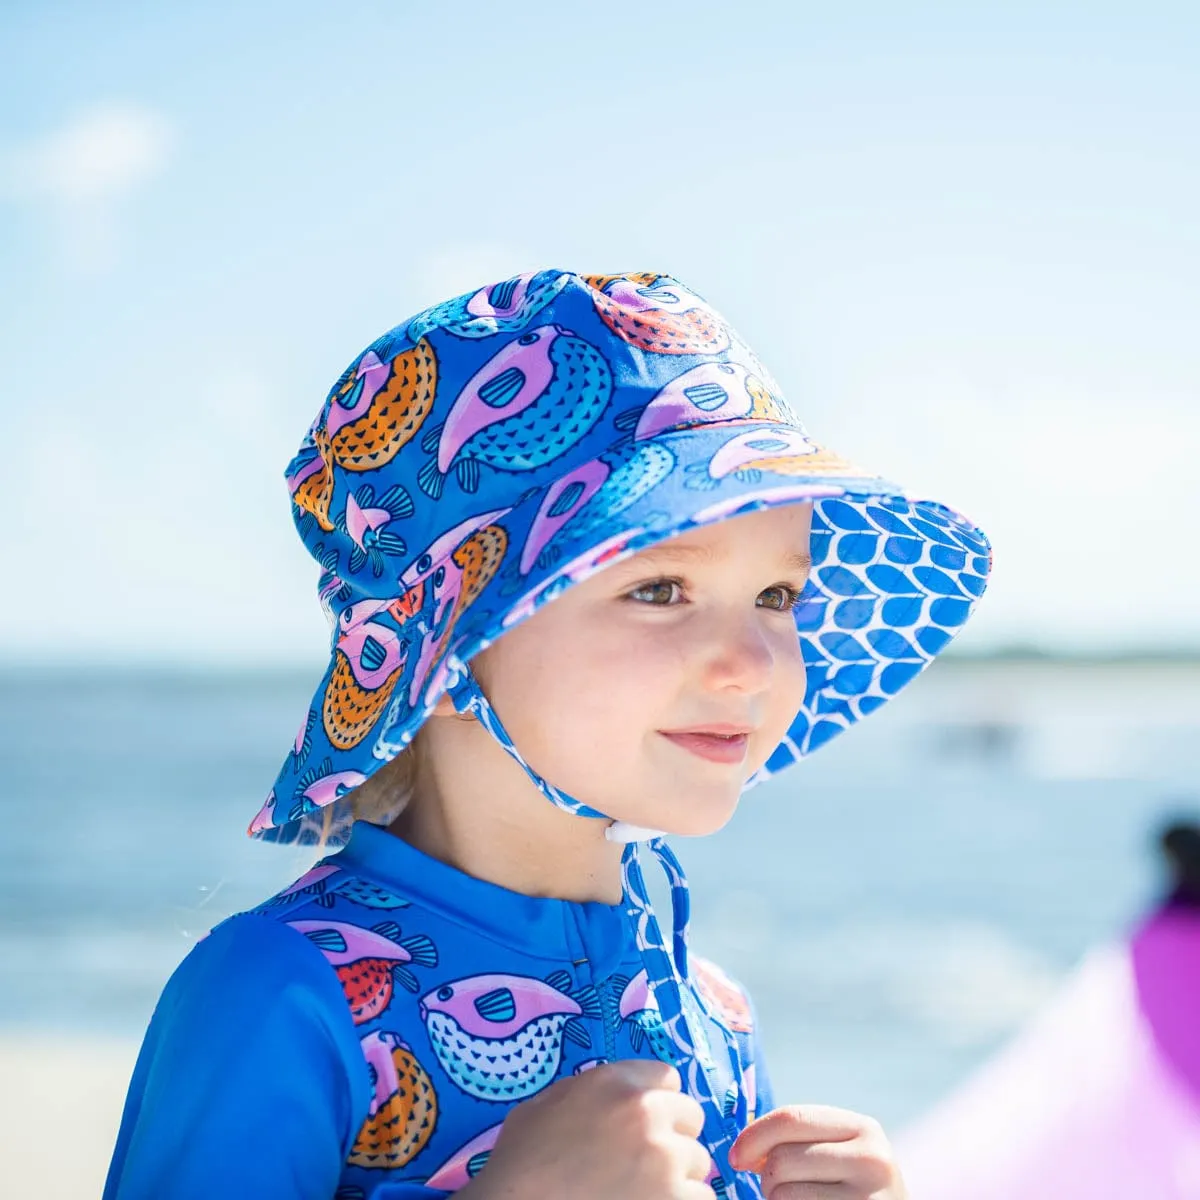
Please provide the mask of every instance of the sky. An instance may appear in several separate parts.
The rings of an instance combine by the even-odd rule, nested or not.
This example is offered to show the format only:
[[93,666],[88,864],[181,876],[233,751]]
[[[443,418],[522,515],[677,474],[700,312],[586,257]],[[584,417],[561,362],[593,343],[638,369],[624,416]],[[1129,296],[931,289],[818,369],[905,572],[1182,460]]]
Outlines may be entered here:
[[0,7],[0,428],[6,471],[0,658],[67,662],[318,663],[328,648],[313,564],[293,531],[282,472],[336,376],[372,339],[429,303],[529,268],[669,270],[712,301],[760,353],[817,441],[977,520],[995,543],[994,582],[959,642],[974,651],[1019,644],[1098,651],[1200,644],[1200,470],[1200,7],[1182,4],[1026,3],[474,3],[74,3],[9,1]]

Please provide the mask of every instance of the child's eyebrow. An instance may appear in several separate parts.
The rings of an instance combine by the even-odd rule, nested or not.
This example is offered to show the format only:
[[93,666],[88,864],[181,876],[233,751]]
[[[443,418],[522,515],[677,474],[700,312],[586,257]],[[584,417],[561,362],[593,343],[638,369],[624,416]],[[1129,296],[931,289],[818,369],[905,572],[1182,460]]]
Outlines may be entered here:
[[[712,562],[720,557],[711,547],[703,544],[675,543],[668,541],[640,551],[636,558],[642,559],[651,558],[666,561],[691,561]],[[802,551],[791,551],[782,556],[781,563],[786,569],[806,571],[812,567],[812,559],[809,553]]]

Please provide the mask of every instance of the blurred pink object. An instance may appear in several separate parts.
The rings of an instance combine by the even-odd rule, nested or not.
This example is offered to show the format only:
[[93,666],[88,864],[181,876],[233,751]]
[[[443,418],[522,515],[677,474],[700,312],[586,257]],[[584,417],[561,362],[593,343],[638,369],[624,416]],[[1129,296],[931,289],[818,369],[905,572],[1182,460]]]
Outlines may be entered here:
[[897,1156],[914,1200],[1200,1200],[1200,908],[1169,903],[1147,920],[1126,944],[1104,947],[1089,955],[1050,1004],[970,1080],[894,1140]]

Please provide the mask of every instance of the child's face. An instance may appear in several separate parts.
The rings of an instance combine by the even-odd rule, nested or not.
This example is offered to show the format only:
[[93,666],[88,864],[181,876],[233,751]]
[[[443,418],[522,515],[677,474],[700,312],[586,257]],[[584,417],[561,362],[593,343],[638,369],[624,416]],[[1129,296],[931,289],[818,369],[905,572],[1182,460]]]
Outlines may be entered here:
[[[478,655],[472,663],[483,689],[528,764],[557,788],[615,818],[684,835],[702,835],[720,828],[731,817],[746,779],[766,761],[786,733],[805,695],[805,671],[790,605],[807,578],[811,505],[792,505],[748,514],[686,533],[604,569],[552,601]],[[744,739],[722,748],[710,739],[675,741],[668,734],[725,726],[749,730]]]

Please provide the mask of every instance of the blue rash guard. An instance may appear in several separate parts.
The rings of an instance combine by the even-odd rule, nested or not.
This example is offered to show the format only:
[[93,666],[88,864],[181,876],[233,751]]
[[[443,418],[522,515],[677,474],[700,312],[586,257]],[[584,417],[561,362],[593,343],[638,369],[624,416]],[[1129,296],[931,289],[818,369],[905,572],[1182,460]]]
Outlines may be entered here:
[[[624,907],[524,896],[465,874],[422,853],[380,827],[359,821],[347,845],[269,901],[220,923],[181,963],[163,990],[135,1065],[103,1200],[230,1196],[292,1200],[432,1200],[459,1190],[483,1167],[508,1111],[558,1079],[615,1059],[672,1058]],[[702,996],[735,1032],[752,1117],[774,1107],[748,994],[713,964],[692,955],[692,976]],[[732,1079],[722,1036],[711,1029],[715,1095],[724,1095]]]

